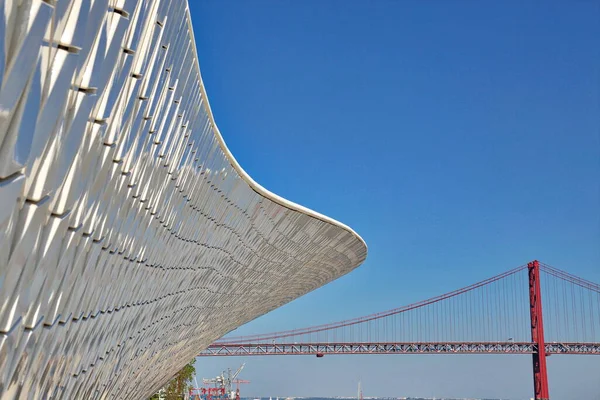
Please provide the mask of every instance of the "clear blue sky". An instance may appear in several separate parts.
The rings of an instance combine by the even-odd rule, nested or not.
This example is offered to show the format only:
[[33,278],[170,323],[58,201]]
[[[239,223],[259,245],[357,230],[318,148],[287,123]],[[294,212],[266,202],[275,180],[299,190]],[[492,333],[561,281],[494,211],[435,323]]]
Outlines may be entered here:
[[[419,1],[265,0],[243,1],[189,0],[202,72],[216,120],[232,152],[250,175],[273,192],[335,218],[353,227],[369,243],[369,259],[355,272],[239,329],[240,333],[260,333],[334,321],[396,307],[470,284],[535,258],[600,283],[600,4],[596,1],[532,2]],[[254,381],[244,389],[245,394],[269,396],[354,395],[358,379],[362,379],[365,396],[475,396],[529,398],[531,388],[530,357],[425,356],[250,358],[243,376]],[[549,359],[552,399],[600,399],[600,357],[553,358]],[[197,361],[198,376],[213,376],[226,366],[235,367],[244,360],[233,358]]]

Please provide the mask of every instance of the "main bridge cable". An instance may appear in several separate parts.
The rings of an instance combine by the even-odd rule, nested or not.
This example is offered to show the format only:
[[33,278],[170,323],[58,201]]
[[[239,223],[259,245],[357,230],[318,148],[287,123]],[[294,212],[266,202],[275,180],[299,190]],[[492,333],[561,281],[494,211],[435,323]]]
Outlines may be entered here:
[[544,272],[547,276],[545,281],[552,281],[557,285],[562,284],[562,290],[555,290],[556,301],[557,303],[554,309],[557,315],[557,322],[560,318],[564,323],[557,323],[558,332],[555,332],[553,336],[561,340],[578,341],[594,341],[598,342],[600,330],[600,285],[585,279],[578,277],[554,267],[544,264],[540,264],[540,270]]
[[[272,333],[224,338],[214,343],[214,345],[239,344],[253,342],[253,343],[270,340],[315,333],[354,325],[391,316],[439,302],[473,290],[492,283],[527,269],[527,265],[522,265],[518,267],[495,276],[460,289],[425,300],[405,306],[385,311],[351,319],[299,329],[276,332]],[[549,267],[547,268],[561,272],[562,271]]]
[[554,276],[568,282],[572,283],[581,287],[595,292],[600,294],[600,284],[595,283],[576,276],[568,273],[559,269],[543,263],[540,263],[540,269],[544,272]]

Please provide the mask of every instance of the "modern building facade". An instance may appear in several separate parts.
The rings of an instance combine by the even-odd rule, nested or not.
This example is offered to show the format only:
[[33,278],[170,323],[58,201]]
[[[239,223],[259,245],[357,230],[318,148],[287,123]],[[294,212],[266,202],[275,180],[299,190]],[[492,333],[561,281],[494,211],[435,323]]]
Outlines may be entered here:
[[1,0],[0,5],[0,357],[0,399],[66,399],[145,398],[157,390],[199,351],[231,330],[351,271],[364,261],[367,251],[364,241],[347,226],[267,192],[243,171],[227,148],[215,124],[201,77],[186,0]]

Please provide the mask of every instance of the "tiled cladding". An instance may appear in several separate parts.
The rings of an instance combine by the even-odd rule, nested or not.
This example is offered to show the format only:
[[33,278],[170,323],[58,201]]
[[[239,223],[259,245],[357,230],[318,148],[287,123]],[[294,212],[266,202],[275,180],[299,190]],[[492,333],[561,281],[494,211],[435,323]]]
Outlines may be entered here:
[[250,179],[229,153],[214,123],[200,75],[187,4],[184,0],[0,0],[0,271],[0,399],[33,399],[144,398],[156,390],[200,350],[232,329],[352,270],[366,258],[366,245],[354,232],[341,224],[271,194]]

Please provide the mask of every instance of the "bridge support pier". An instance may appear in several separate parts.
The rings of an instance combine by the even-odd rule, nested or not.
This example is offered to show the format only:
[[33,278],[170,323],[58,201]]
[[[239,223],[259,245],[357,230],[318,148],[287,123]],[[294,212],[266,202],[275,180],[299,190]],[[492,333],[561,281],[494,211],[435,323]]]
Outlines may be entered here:
[[540,283],[539,263],[536,259],[535,261],[528,263],[529,281],[530,314],[531,320],[531,331],[532,341],[536,346],[537,350],[532,354],[533,364],[534,396],[535,400],[549,400],[549,394],[546,361],[545,343],[544,336],[542,308],[542,301]]

